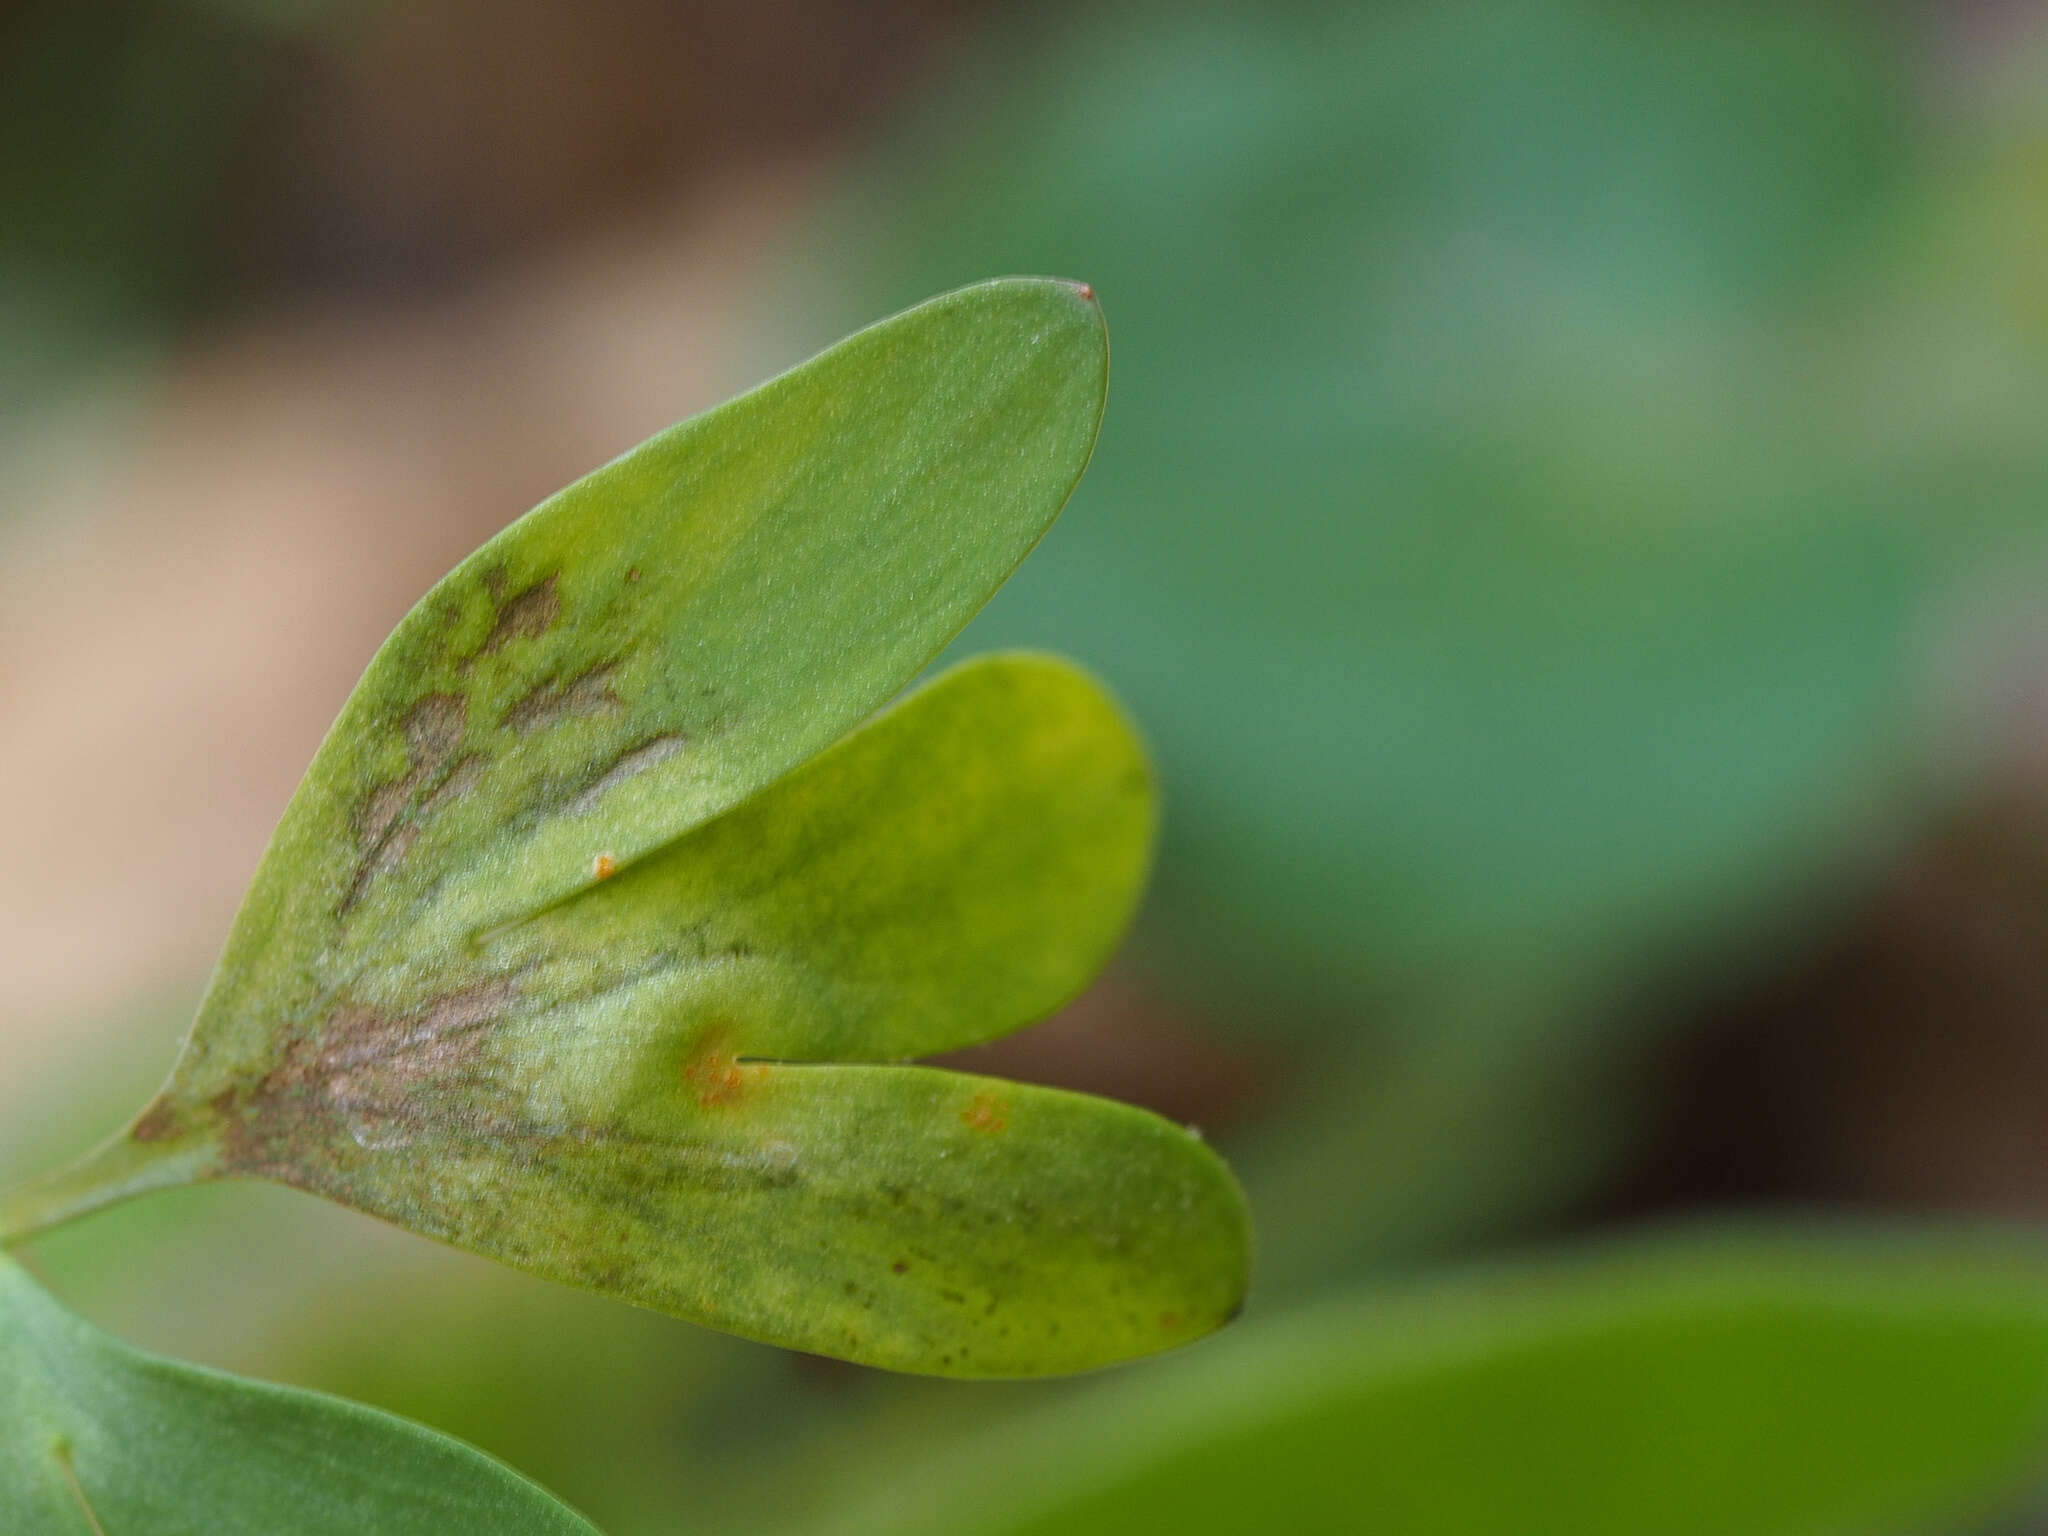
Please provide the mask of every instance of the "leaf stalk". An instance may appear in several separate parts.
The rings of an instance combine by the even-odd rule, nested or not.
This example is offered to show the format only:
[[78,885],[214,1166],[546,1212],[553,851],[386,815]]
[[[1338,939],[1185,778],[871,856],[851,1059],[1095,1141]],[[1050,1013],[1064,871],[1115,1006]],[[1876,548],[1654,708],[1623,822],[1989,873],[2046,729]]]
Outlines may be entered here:
[[31,1237],[140,1194],[199,1181],[211,1175],[214,1149],[203,1138],[144,1142],[125,1131],[72,1162],[0,1194],[0,1247],[11,1247]]

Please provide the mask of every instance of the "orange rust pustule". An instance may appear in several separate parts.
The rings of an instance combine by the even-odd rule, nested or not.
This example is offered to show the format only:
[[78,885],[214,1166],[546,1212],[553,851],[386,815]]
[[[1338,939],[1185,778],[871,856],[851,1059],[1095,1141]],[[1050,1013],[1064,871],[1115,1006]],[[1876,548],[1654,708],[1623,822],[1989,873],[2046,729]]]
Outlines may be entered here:
[[709,1108],[734,1103],[744,1094],[748,1075],[731,1048],[729,1031],[720,1030],[714,1032],[703,1045],[684,1065],[682,1075],[700,1105]]
[[991,1135],[1003,1133],[1008,1125],[1008,1106],[1005,1101],[988,1094],[976,1094],[960,1115],[960,1120],[971,1129]]

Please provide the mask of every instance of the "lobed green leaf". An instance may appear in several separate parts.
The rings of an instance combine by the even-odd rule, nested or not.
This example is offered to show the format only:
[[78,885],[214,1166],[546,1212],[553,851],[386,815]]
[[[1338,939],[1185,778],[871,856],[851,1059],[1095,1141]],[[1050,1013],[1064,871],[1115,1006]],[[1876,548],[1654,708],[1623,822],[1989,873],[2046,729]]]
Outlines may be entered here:
[[173,1536],[355,1536],[374,1531],[389,1536],[594,1536],[593,1527],[534,1485],[481,1453],[399,1418],[338,1400],[183,1366],[125,1347],[64,1310],[12,1262],[0,1256],[0,1508],[6,1530],[25,1536],[76,1536],[95,1531]]
[[181,1069],[181,1098],[201,1100],[271,1062],[277,1029],[314,1030],[365,970],[410,968],[427,987],[469,957],[476,936],[575,894],[742,801],[839,737],[908,682],[969,619],[1036,543],[1068,497],[1092,450],[1106,391],[1106,340],[1093,295],[1064,282],[1007,279],[952,293],[860,333],[779,379],[657,436],[545,502],[469,557],[415,606],[368,667],[288,809],[241,910]]
[[1219,1160],[1179,1126],[1100,1100],[895,1064],[1029,1024],[1077,993],[1119,941],[1144,884],[1156,821],[1149,764],[1123,715],[1088,676],[1051,658],[1015,654],[969,662],[848,732],[928,661],[1039,538],[1088,459],[1102,405],[1107,353],[1092,295],[1063,282],[1012,279],[949,295],[861,334],[763,389],[662,435],[539,508],[458,568],[406,620],[371,665],[278,829],[171,1083],[108,1156],[136,1185],[212,1175],[276,1178],[530,1270],[749,1336],[894,1368],[973,1376],[1080,1370],[1185,1342],[1232,1316],[1245,1290],[1249,1240],[1243,1198]]

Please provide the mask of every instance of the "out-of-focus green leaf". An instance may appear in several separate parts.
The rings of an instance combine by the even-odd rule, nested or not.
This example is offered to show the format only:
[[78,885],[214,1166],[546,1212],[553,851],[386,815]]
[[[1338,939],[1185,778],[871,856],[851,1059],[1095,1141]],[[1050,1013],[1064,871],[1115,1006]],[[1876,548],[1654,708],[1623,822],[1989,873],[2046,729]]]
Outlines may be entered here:
[[822,327],[1001,260],[1088,271],[1118,302],[1118,422],[1066,527],[966,640],[1055,645],[1099,666],[1153,732],[1174,797],[1157,885],[1161,919],[1206,1001],[1233,994],[1247,1014],[1353,1019],[1358,1001],[1475,978],[1615,970],[1801,887],[1911,800],[1927,640],[1970,571],[2040,548],[2048,464],[2036,426],[2048,404],[2048,354],[2014,344],[2032,325],[1980,283],[1943,310],[1940,278],[1897,238],[1927,193],[1906,150],[1921,125],[1888,13],[1807,6],[1742,9],[1464,0],[1380,6],[1193,4],[1166,12],[1077,10],[991,48],[984,67],[903,128],[899,153],[853,187],[812,285],[841,295]]
[[990,1037],[1040,1018],[1080,990],[1121,936],[1147,874],[1155,818],[1149,765],[1119,710],[1086,675],[1049,658],[1010,655],[963,666],[819,753],[913,675],[1002,581],[1055,515],[1090,453],[1106,385],[1103,325],[1088,290],[1052,280],[1011,280],[958,292],[861,334],[780,380],[656,439],[545,504],[458,568],[400,625],[349,702],[267,854],[172,1082],[120,1141],[0,1216],[24,1227],[55,1200],[217,1175],[276,1178],[533,1271],[746,1335],[898,1369],[978,1376],[1074,1371],[1187,1342],[1232,1316],[1246,1286],[1248,1235],[1243,1199],[1218,1158],[1177,1125],[1098,1099],[891,1064]]
[[1266,1328],[1253,1324],[1198,1355],[1105,1387],[937,1466],[891,1477],[831,1531],[998,1536],[1272,1531],[1420,1536],[1839,1536],[1949,1527],[2018,1492],[2043,1465],[2048,1436],[2048,1263],[2040,1248],[1956,1239],[1720,1239],[1656,1244],[1545,1267],[1508,1269],[1394,1298],[1360,1297],[1317,1306]]
[[395,1417],[341,1401],[187,1367],[129,1349],[65,1311],[17,1266],[0,1256],[0,1509],[6,1531],[24,1536],[146,1532],[154,1536],[301,1536],[417,1533],[421,1536],[594,1536],[593,1528],[537,1487],[477,1451]]

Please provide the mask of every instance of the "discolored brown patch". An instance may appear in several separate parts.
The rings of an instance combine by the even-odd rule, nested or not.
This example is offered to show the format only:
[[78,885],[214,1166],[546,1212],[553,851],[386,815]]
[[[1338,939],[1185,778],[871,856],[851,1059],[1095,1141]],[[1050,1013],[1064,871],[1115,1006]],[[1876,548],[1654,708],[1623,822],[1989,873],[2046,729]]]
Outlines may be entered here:
[[159,1100],[150,1106],[129,1130],[130,1139],[144,1143],[152,1143],[167,1140],[182,1127],[178,1111],[168,1102]]
[[[401,1147],[431,1125],[461,1123],[492,1027],[517,1001],[515,982],[501,978],[444,994],[416,1010],[396,1015],[352,1002],[339,1003],[313,1035],[296,1040],[254,1090],[243,1111],[223,1126],[224,1161],[235,1171],[291,1178],[307,1150],[329,1144],[338,1130],[365,1151]],[[466,1101],[463,1109],[451,1103],[451,1096]]]
[[971,1129],[987,1134],[1000,1134],[1006,1130],[1008,1123],[1006,1102],[990,1094],[976,1094],[960,1114],[961,1121]]
[[686,749],[687,741],[678,733],[663,733],[624,753],[617,759],[568,804],[567,813],[574,815],[585,814],[594,808],[608,791],[656,765],[678,755]]
[[413,778],[409,775],[373,787],[358,805],[354,818],[355,829],[360,846],[372,850],[389,832],[393,824],[408,803],[414,782]]
[[608,685],[615,668],[609,664],[600,664],[565,682],[549,679],[535,686],[510,707],[505,716],[505,725],[521,734],[531,734],[569,717],[594,717],[621,713],[625,703]]
[[496,622],[479,651],[480,656],[493,654],[514,640],[536,638],[551,628],[560,616],[560,601],[557,592],[557,576],[551,575],[502,604]]
[[434,790],[424,803],[423,810],[430,814],[469,795],[481,781],[485,767],[484,759],[472,754],[463,757],[457,761],[439,787]]
[[417,701],[400,722],[410,766],[406,775],[373,786],[358,804],[352,818],[360,849],[358,863],[336,912],[343,916],[359,902],[371,883],[400,862],[419,836],[419,821],[405,819],[405,813],[421,789],[441,779],[421,808],[427,815],[470,792],[481,779],[484,763],[474,756],[464,757],[449,768],[467,735],[468,699],[456,694],[428,694]]
[[414,780],[418,782],[435,776],[459,750],[467,731],[468,699],[458,694],[429,694],[418,700],[408,712],[402,723]]

